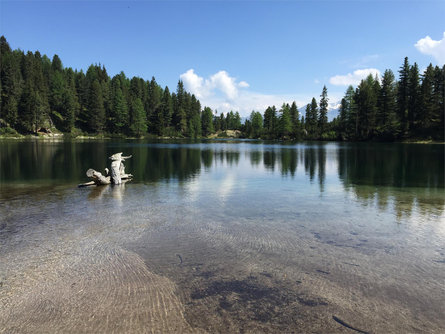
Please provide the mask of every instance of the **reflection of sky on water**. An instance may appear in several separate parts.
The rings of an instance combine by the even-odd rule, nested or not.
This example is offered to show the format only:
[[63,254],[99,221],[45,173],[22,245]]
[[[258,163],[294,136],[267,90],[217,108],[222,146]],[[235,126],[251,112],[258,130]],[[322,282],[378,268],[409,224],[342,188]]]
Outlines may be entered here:
[[[286,144],[251,142],[206,141],[180,145],[176,143],[117,142],[61,143],[0,143],[0,247],[7,260],[0,264],[9,271],[8,278],[23,288],[22,272],[41,273],[41,282],[46,282],[50,272],[65,283],[67,277],[57,276],[67,268],[75,269],[68,276],[78,279],[76,264],[80,255],[93,264],[83,273],[98,273],[98,264],[108,263],[112,266],[107,277],[116,277],[115,265],[123,248],[133,251],[146,261],[146,268],[175,281],[174,291],[186,298],[225,284],[229,278],[235,283],[254,276],[273,287],[287,295],[293,291],[329,299],[330,309],[307,307],[313,314],[332,321],[332,308],[337,311],[345,299],[352,300],[344,314],[358,314],[356,319],[370,317],[368,325],[384,322],[382,328],[401,323],[387,318],[388,307],[400,319],[413,310],[413,322],[423,326],[427,323],[418,316],[433,317],[434,323],[443,323],[439,314],[443,299],[443,271],[445,230],[443,160],[443,146],[334,144],[330,143]],[[126,162],[126,170],[135,176],[134,181],[118,186],[75,188],[78,183],[85,181],[84,172],[91,167],[102,170],[109,155],[117,152],[134,156]],[[187,303],[188,310],[195,308],[198,318],[219,315],[218,310],[191,298]],[[277,303],[275,308],[292,327],[296,324],[288,306]],[[273,305],[267,298],[255,298],[241,307],[251,305],[254,310],[262,303]],[[49,271],[44,266],[60,256],[63,261]],[[213,296],[218,306],[221,297],[228,297],[227,290]],[[131,273],[126,259],[124,277]],[[29,286],[34,296],[36,283],[32,281]],[[233,320],[243,313],[233,309]],[[140,289],[133,294],[139,299]],[[63,293],[71,290],[63,285]],[[42,300],[50,299],[42,293]],[[125,285],[124,295],[129,295]],[[102,277],[98,282],[103,287]],[[207,294],[205,300],[212,301]]]
[[[444,145],[373,144],[309,143],[286,144],[273,142],[208,140],[210,141],[184,142],[178,141],[164,142],[129,141],[115,142],[57,142],[1,141],[0,146],[0,189],[15,188],[19,185],[43,185],[76,184],[85,180],[84,172],[91,167],[100,170],[104,168],[110,154],[121,151],[134,157],[126,162],[127,169],[134,175],[133,183],[153,184],[179,182],[186,190],[191,200],[200,201],[212,194],[216,201],[227,204],[235,197],[244,202],[248,196],[269,202],[268,196],[280,197],[284,191],[289,197],[300,198],[303,194],[310,196],[316,195],[319,201],[326,200],[333,195],[350,196],[350,200],[381,211],[389,210],[400,220],[409,218],[414,210],[424,216],[441,216],[444,208]],[[100,198],[105,191],[122,200],[125,186],[121,188],[94,189],[89,198]],[[9,191],[1,191],[1,197],[9,197]]]

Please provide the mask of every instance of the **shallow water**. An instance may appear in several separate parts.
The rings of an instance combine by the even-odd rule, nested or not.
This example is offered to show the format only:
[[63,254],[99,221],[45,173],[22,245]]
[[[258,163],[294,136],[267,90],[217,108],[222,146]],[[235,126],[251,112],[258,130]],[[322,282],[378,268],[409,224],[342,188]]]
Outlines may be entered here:
[[[66,142],[1,141],[0,149],[0,331],[7,333],[68,332],[313,332],[318,333],[351,332],[344,324],[372,333],[394,333],[407,332],[442,333],[445,329],[445,225],[444,146],[438,145],[390,144],[286,143],[281,144],[251,141],[153,142],[140,141]],[[86,181],[85,172],[90,167],[101,170],[106,167],[108,155],[121,151],[134,156],[126,164],[126,170],[135,176],[135,180],[120,186],[77,188],[77,184]]]

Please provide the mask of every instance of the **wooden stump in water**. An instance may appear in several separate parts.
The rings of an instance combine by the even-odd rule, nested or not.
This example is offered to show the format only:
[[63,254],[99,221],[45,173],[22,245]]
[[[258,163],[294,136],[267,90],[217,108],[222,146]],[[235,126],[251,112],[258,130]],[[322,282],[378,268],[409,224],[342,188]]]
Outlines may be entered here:
[[125,160],[131,158],[131,156],[122,156],[122,152],[111,155],[113,156],[108,158],[112,160],[111,165],[111,175],[110,177],[108,168],[105,169],[105,175],[91,168],[87,170],[86,174],[88,177],[93,179],[92,181],[77,185],[80,187],[84,187],[94,185],[104,185],[113,184],[117,185],[122,183],[122,180],[128,180],[132,178],[132,174],[125,174],[125,167],[123,163]]
[[113,184],[121,184],[123,178],[133,177],[132,176],[131,174],[125,174],[125,167],[123,163],[124,160],[131,158],[131,156],[124,157],[122,152],[114,154],[108,159],[112,159],[111,167],[111,177]]

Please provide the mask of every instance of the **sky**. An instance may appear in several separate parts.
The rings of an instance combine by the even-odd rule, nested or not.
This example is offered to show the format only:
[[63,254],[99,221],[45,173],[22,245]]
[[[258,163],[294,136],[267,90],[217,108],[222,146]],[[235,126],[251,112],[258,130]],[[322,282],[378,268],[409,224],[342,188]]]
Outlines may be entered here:
[[441,66],[445,64],[445,0],[395,0],[253,1],[64,1],[0,1],[0,34],[4,35],[13,49],[39,51],[51,58],[56,54],[61,58],[64,66],[86,71],[89,65],[99,63],[105,66],[110,77],[123,71],[129,77],[137,76],[149,80],[154,76],[161,86],[168,86],[171,91],[176,89],[178,80],[182,80],[186,89],[198,97],[203,107],[208,106],[219,112],[238,111],[245,117],[253,110],[262,112],[270,105],[281,106],[283,102],[290,103],[294,100],[301,109],[314,97],[319,100],[323,85],[327,86],[331,109],[336,108],[349,84],[356,85],[369,74],[382,74],[388,68],[396,74],[406,56],[412,65],[416,61],[422,71],[430,63]]

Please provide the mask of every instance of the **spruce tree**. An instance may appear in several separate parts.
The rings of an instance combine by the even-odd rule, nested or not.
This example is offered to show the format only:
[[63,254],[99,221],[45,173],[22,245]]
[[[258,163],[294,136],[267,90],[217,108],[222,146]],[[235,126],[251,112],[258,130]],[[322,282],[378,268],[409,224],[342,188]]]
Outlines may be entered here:
[[408,101],[408,129],[410,136],[416,135],[416,127],[418,122],[420,110],[420,82],[418,65],[415,63],[411,67],[409,72],[408,89],[409,98]]
[[145,118],[146,114],[141,99],[138,97],[131,101],[130,116],[130,128],[131,132],[134,136],[139,137],[143,136],[147,131],[147,126]]
[[118,76],[115,76],[112,81],[111,85],[111,89],[112,95],[111,97],[112,101],[110,113],[108,122],[110,131],[117,134],[123,133],[128,125],[128,120],[129,118],[127,101],[126,101],[121,88],[121,82]]
[[202,129],[202,135],[204,136],[208,136],[214,132],[213,125],[213,112],[210,107],[205,107],[202,113],[201,119]]
[[284,102],[280,110],[280,115],[278,123],[278,132],[280,137],[284,138],[288,138],[289,136],[292,132],[292,125],[290,112],[290,108],[289,104],[286,104]]
[[275,105],[271,107],[269,106],[264,113],[264,130],[269,138],[275,138],[277,130],[277,114]]
[[170,92],[168,87],[166,86],[164,90],[164,93],[162,99],[162,104],[163,122],[163,127],[164,133],[163,133],[164,135],[166,130],[170,128],[172,120],[173,110],[173,104]]
[[91,86],[89,94],[88,115],[90,127],[89,128],[92,132],[100,133],[103,131],[105,123],[105,111],[103,102],[102,91],[101,86],[98,80],[99,79],[95,79]]
[[439,140],[444,140],[445,130],[445,93],[445,65],[443,65],[442,68],[436,66],[434,72],[434,103],[435,105],[433,129],[435,137]]
[[318,138],[319,131],[318,130],[318,118],[319,118],[318,114],[319,114],[317,102],[315,98],[312,98],[312,100],[310,106],[309,115],[306,115],[306,122],[308,125],[308,134],[311,139],[315,139]]
[[318,126],[319,130],[320,138],[322,138],[327,129],[328,117],[327,118],[328,106],[328,102],[329,100],[327,96],[327,90],[326,86],[324,86],[322,92],[320,101],[320,105],[318,121]]
[[252,111],[250,118],[251,125],[252,129],[252,132],[251,137],[256,138],[257,138],[261,137],[263,130],[263,118],[260,112],[256,112]]
[[291,104],[290,111],[290,115],[292,127],[292,136],[297,139],[301,138],[301,126],[299,112],[295,101]]
[[424,72],[423,77],[421,88],[421,112],[419,116],[419,121],[420,135],[427,137],[432,134],[433,123],[435,119],[435,110],[434,87],[434,69],[431,63]]
[[404,62],[402,66],[399,71],[398,95],[397,97],[398,111],[398,115],[400,122],[400,128],[401,134],[403,137],[407,133],[409,126],[408,119],[409,97],[409,80],[410,66],[408,61],[408,57],[405,57]]
[[377,99],[378,95],[377,90],[378,86],[375,81],[376,81],[371,74],[364,80],[362,80],[358,87],[357,98],[357,108],[359,123],[359,139],[364,140],[371,139],[374,135],[376,118],[377,110]]
[[396,86],[395,78],[393,72],[390,70],[386,70],[382,78],[382,83],[378,101],[378,109],[376,123],[376,131],[379,137],[383,139],[394,139],[398,137],[399,125],[397,115]]

